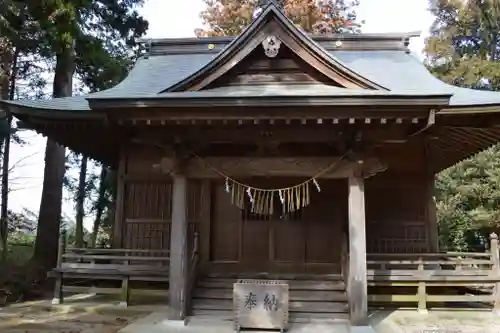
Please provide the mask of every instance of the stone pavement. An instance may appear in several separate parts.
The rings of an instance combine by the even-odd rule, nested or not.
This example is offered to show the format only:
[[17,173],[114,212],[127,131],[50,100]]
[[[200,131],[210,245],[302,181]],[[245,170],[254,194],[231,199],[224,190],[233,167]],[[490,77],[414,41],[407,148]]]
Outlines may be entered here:
[[[119,331],[119,333],[235,333],[233,322],[228,321],[224,321],[220,319],[213,319],[207,318],[190,320],[187,325],[179,321],[170,321],[165,318],[165,313],[160,312],[156,312],[144,318],[143,318]],[[342,323],[324,322],[309,324],[294,324],[286,331],[289,333],[350,333],[348,326]],[[278,331],[241,330],[242,333],[249,332],[253,333],[266,332],[280,332]]]
[[[351,329],[347,324],[330,321],[324,321],[307,324],[292,324],[287,333],[366,333],[370,332],[389,333],[500,333],[500,318],[489,311],[475,309],[470,311],[464,310],[437,310],[431,311],[427,314],[421,314],[414,310],[378,311],[371,314],[370,319],[371,328],[361,328]],[[122,329],[118,333],[234,333],[234,327],[232,322],[215,319],[192,319],[186,327],[182,322],[167,321],[165,311],[153,313]],[[260,332],[255,330],[249,331],[243,330],[241,331],[255,333]]]

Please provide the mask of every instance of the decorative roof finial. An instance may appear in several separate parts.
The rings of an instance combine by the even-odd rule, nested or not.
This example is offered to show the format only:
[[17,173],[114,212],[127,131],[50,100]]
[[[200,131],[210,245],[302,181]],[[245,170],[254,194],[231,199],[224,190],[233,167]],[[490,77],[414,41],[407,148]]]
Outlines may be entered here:
[[278,8],[281,9],[285,8],[284,7],[283,0],[259,0],[258,5],[258,6],[265,7],[266,7],[272,3],[273,4]]
[[257,6],[256,7],[253,13],[253,17],[254,19],[260,15],[264,10],[266,8],[270,5],[272,4],[277,8],[280,10],[284,10],[283,0],[258,0]]

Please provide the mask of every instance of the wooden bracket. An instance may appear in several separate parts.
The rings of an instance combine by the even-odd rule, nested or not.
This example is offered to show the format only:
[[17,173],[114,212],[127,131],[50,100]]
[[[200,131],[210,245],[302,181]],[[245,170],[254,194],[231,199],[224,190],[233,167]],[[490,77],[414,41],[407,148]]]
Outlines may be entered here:
[[417,135],[421,133],[426,131],[435,124],[435,119],[436,111],[433,109],[431,109],[429,113],[426,125],[422,128],[411,134],[410,133],[410,137],[416,136]]
[[354,175],[358,176],[362,176],[364,178],[370,178],[378,173],[383,172],[387,170],[387,165],[381,161],[378,157],[371,156],[365,152],[366,153],[357,153],[352,151],[348,153],[347,158],[350,161],[354,163],[352,171]]

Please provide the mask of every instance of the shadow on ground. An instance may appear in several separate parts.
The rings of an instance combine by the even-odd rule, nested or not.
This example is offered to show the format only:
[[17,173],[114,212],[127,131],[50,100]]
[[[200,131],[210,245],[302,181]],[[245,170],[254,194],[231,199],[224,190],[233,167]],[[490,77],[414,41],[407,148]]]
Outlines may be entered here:
[[0,332],[5,333],[113,333],[161,308],[157,305],[133,305],[126,308],[117,306],[117,302],[103,301],[98,298],[89,297],[88,299],[78,298],[69,299],[62,305],[53,306],[48,300],[18,303],[0,309]]
[[[5,333],[140,333],[234,333],[233,323],[212,318],[192,318],[187,325],[166,320],[168,308],[164,299],[133,302],[129,307],[118,307],[119,301],[102,296],[88,295],[78,295],[67,299],[64,305],[52,306],[49,300],[18,303],[0,309],[0,332]],[[415,309],[381,310],[373,310],[370,314],[370,324],[378,333],[500,333],[500,317],[492,313],[490,309],[446,309],[434,308],[427,314],[418,313]],[[351,333],[349,327],[345,322],[323,321],[305,325],[297,324],[291,326],[288,333]]]
[[489,309],[448,309],[436,308],[431,310],[426,314],[419,313],[414,309],[402,309],[390,311],[379,310],[372,313],[370,317],[371,325],[380,333],[500,333],[500,316],[496,315]]

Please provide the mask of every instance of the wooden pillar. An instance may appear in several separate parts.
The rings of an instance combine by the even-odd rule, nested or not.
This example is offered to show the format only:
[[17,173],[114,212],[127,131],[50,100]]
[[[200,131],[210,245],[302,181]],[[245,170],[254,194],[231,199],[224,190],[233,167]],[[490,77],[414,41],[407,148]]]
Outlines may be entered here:
[[[54,287],[54,296],[51,304],[57,305],[58,304],[62,304],[64,299],[63,290],[63,273],[57,271],[57,275]],[[57,268],[60,269],[62,268],[63,256],[66,251],[67,234],[64,228],[60,233],[59,238],[57,258]]]
[[[440,247],[438,233],[438,223],[436,202],[435,197],[436,193],[435,184],[435,177],[434,170],[431,169],[429,163],[426,162],[424,172],[427,181],[426,186],[426,217],[428,234],[428,251],[433,252],[440,252]],[[429,140],[426,140],[424,144],[424,160],[429,161],[433,159],[431,152]]]
[[170,262],[169,291],[170,320],[184,320],[186,315],[186,305],[188,262],[189,259],[187,241],[188,226],[187,213],[187,179],[185,175],[181,173],[175,173],[173,176],[172,213],[170,236]]
[[432,252],[439,252],[438,222],[437,216],[437,212],[435,196],[435,179],[434,175],[430,175],[428,181],[426,194],[427,198],[427,221],[429,249]]
[[[500,263],[498,243],[498,236],[495,232],[490,235],[490,246],[492,265],[493,274],[496,278],[500,277]],[[494,296],[493,312],[497,315],[500,315],[500,282],[496,282],[495,285],[493,294]]]
[[126,246],[123,243],[124,224],[123,221],[124,214],[125,192],[125,178],[126,172],[127,156],[124,149],[120,149],[120,158],[117,170],[113,171],[115,173],[116,181],[116,186],[114,214],[113,239],[113,248],[122,248]]
[[352,173],[348,179],[349,188],[348,197],[349,229],[349,269],[348,284],[347,288],[349,300],[350,321],[352,326],[368,326],[367,287],[367,275],[366,252],[365,208],[364,179],[362,175],[358,173]]

